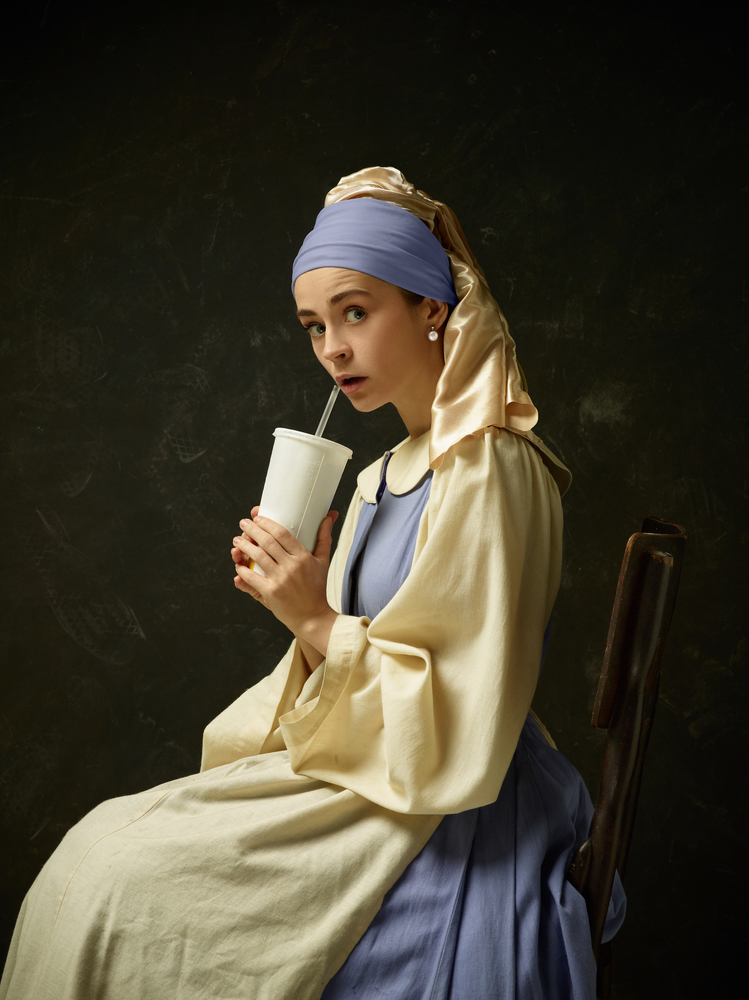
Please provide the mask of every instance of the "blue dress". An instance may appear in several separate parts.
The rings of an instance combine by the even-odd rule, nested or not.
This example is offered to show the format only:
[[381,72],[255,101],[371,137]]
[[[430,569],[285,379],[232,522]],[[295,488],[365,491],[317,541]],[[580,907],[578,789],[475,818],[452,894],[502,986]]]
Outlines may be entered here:
[[[564,878],[574,850],[585,840],[594,808],[581,776],[560,752],[550,747],[534,720],[529,715],[497,800],[489,805],[444,817],[429,841],[386,895],[383,905],[341,969],[326,986],[321,1000],[554,1000],[595,1000],[595,970],[586,908],[582,897]],[[343,584],[342,607],[346,613],[374,618],[403,584],[411,567],[420,517],[428,500],[432,471],[412,490],[398,497],[390,493],[386,485],[387,454],[375,503],[364,505],[348,558]],[[617,874],[603,940],[612,938],[623,921],[627,903]]]

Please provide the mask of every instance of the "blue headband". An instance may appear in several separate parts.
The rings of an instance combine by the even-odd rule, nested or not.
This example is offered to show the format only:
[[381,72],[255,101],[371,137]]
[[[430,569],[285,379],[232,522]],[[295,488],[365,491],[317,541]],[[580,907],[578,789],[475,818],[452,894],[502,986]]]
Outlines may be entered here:
[[294,262],[292,276],[292,294],[296,279],[307,271],[328,266],[345,268],[362,272],[399,286],[407,290],[455,306],[459,301],[454,289],[448,257],[444,249],[425,223],[410,212],[392,203],[373,198],[357,198],[340,201],[326,207],[318,214],[314,228],[306,237]]

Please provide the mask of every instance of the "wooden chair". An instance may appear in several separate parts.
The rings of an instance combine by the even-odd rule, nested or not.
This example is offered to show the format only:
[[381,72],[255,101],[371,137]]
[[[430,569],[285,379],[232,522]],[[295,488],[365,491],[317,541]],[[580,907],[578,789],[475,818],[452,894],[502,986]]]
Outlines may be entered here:
[[590,921],[592,943],[597,965],[597,1000],[610,1000],[613,942],[600,944],[616,870],[623,880],[632,833],[644,760],[657,701],[662,654],[669,629],[678,587],[686,538],[684,527],[654,517],[644,519],[642,531],[631,536],[626,546],[613,608],[605,655],[592,717],[592,725],[607,732],[601,768],[600,791],[587,839],[576,851],[566,877],[585,899]]

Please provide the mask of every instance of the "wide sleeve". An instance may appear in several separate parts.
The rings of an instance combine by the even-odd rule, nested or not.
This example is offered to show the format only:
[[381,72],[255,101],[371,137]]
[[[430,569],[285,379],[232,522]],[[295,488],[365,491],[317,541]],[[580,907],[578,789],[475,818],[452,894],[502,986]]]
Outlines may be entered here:
[[484,435],[466,438],[448,452],[433,478],[428,504],[421,521],[411,573],[389,604],[372,620],[340,614],[333,628],[325,660],[315,673],[316,682],[291,710],[277,717],[293,770],[347,788],[395,812],[445,814],[483,805],[495,801],[530,707],[539,672],[543,635],[559,585],[561,565],[562,517],[559,491],[538,450],[520,435],[492,427]]
[[[279,721],[280,717],[311,696],[322,677],[320,667],[312,674],[295,638],[286,653],[271,673],[249,688],[208,724],[203,733],[201,772],[247,757],[286,749]],[[340,595],[346,556],[349,550],[363,501],[357,489],[350,504],[329,569],[327,589],[328,599],[335,610],[340,610]],[[337,602],[333,596],[339,594]]]

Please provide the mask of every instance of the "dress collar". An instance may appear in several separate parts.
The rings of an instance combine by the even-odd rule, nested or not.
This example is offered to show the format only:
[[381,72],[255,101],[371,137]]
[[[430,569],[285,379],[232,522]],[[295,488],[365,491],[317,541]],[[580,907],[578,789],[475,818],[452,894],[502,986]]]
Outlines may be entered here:
[[[407,493],[417,485],[429,469],[429,446],[430,432],[427,431],[415,439],[407,438],[391,450],[391,458],[386,469],[386,481],[389,492],[397,496]],[[381,480],[383,463],[386,453],[361,472],[356,483],[363,498],[367,503],[375,503],[377,491]]]

